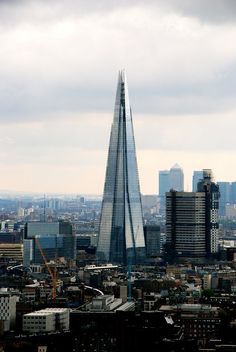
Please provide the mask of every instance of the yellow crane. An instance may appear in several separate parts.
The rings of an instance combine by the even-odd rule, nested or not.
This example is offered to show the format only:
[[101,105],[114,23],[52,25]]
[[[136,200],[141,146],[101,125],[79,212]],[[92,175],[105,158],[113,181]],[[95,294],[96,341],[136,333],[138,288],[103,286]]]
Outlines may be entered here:
[[51,277],[52,281],[52,297],[54,300],[57,296],[57,270],[55,265],[53,271],[52,269],[48,263],[48,261],[44,253],[39,241],[37,237],[34,237],[36,244],[38,248],[43,259],[45,265]]

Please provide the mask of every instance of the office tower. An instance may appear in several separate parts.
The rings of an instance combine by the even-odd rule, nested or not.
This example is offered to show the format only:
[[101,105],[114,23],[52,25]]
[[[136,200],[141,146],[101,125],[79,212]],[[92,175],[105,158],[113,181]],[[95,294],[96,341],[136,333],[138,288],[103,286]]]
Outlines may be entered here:
[[68,222],[61,221],[59,222],[28,222],[25,224],[24,233],[24,238],[31,238],[35,236],[36,235],[46,235],[67,234],[72,234],[72,225]]
[[23,265],[26,267],[32,264],[43,264],[44,262],[40,249],[41,248],[45,256],[48,261],[52,260],[53,261],[63,258],[68,262],[76,260],[76,237],[73,235],[66,235],[60,234],[54,235],[37,235],[33,238],[24,240],[24,248]]
[[236,181],[232,182],[231,187],[231,202],[232,204],[236,204],[236,182],[234,182]]
[[119,73],[113,122],[111,131],[105,182],[100,223],[99,237],[98,241],[97,254],[98,259],[117,263],[126,264],[140,262],[145,258],[145,248],[141,202],[139,182],[134,139],[131,108],[130,110],[127,84],[124,71]]
[[161,241],[160,226],[156,225],[145,225],[144,228],[145,243],[146,247],[146,251],[147,257],[154,257],[161,253]]
[[68,222],[62,222],[49,223],[41,222],[30,222],[26,223],[24,231],[24,246],[23,265],[28,266],[31,264],[43,264],[43,259],[40,250],[39,245],[42,249],[48,261],[49,260],[55,260],[59,258],[64,258],[68,261],[76,259],[76,238],[72,230],[72,225]]
[[182,168],[177,164],[175,164],[170,170],[170,188],[175,190],[178,191],[183,191],[184,189],[184,176]]
[[166,225],[167,243],[171,244],[173,250],[176,256],[191,257],[203,257],[206,255],[205,226],[205,193],[183,192],[177,192],[172,190],[166,194]]
[[163,170],[159,171],[159,196],[161,197],[165,197],[165,193],[169,191],[170,189],[170,171],[168,170]]
[[220,195],[219,186],[212,181],[212,171],[209,169],[203,169],[203,180],[198,183],[198,192],[205,192],[205,223],[206,245],[206,249],[207,255],[211,255],[213,253],[217,253],[219,244],[218,242],[219,228],[218,218],[219,214],[219,201]]
[[224,216],[226,215],[226,206],[231,200],[231,183],[229,182],[217,182],[217,184],[219,187],[220,194],[219,205],[219,215]]
[[197,188],[198,182],[202,180],[203,178],[203,172],[202,170],[200,171],[193,171],[192,184],[192,192],[196,192],[197,190]]
[[219,188],[212,180],[211,170],[203,170],[203,180],[198,183],[198,192],[178,192],[172,190],[166,194],[166,224],[167,242],[169,247],[176,256],[189,257],[208,257],[218,252],[218,220],[219,198]]
[[169,191],[170,189],[170,174],[169,170],[162,170],[160,171],[159,172],[159,190],[160,208],[160,214],[162,214],[162,216],[165,212],[165,193]]

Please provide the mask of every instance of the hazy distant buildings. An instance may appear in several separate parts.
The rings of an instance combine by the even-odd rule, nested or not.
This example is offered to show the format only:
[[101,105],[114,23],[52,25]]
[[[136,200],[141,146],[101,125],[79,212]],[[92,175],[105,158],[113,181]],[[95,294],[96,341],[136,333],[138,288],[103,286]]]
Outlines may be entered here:
[[170,171],[168,170],[163,170],[159,171],[159,196],[161,197],[165,197],[165,193],[169,191],[170,189]]
[[219,185],[220,196],[219,205],[219,212],[220,216],[232,217],[233,215],[236,202],[236,182],[235,182],[220,181],[216,183]]
[[169,170],[163,170],[159,171],[159,189],[160,207],[160,213],[162,213],[162,215],[165,211],[165,195],[170,189],[170,174]]
[[170,188],[175,190],[178,191],[183,191],[184,189],[184,174],[182,168],[177,164],[175,164],[170,170]]
[[231,185],[231,202],[232,204],[236,204],[236,182],[232,182]]
[[231,203],[231,183],[229,182],[217,182],[217,183],[219,187],[220,194],[219,209],[219,213],[221,216],[225,216],[226,214],[226,205],[229,203]]
[[177,164],[176,164],[169,170],[163,170],[159,171],[159,187],[160,207],[160,212],[163,213],[165,212],[165,195],[167,191],[168,193],[170,189],[173,189],[177,191],[183,191],[184,189],[184,176],[182,168]]
[[196,192],[197,190],[198,182],[203,179],[203,173],[202,169],[201,171],[195,171],[197,170],[193,171],[192,184],[192,192]]
[[159,196],[164,197],[166,192],[167,192],[171,189],[173,189],[177,191],[183,191],[184,189],[184,174],[182,168],[177,164],[176,164],[169,170],[163,170],[159,171]]
[[125,74],[122,70],[119,75],[114,114],[114,118],[111,131],[109,151],[107,165],[102,207],[97,252],[98,259],[111,262],[125,264],[132,262],[138,262],[143,260],[145,256],[145,246],[139,182],[134,138],[132,120],[132,114],[129,104],[128,89]]
[[207,257],[218,252],[218,230],[219,226],[218,221],[219,197],[219,187],[212,180],[211,170],[205,169],[203,172],[203,180],[198,183],[198,192],[178,192],[172,190],[166,194],[166,224],[167,242],[170,248],[176,256],[189,257]]

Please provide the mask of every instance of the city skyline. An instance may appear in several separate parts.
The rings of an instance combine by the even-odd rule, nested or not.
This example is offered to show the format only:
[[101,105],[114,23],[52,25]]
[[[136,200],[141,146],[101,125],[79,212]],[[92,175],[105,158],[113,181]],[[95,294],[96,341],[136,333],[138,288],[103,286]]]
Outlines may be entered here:
[[212,168],[217,181],[236,181],[236,169],[233,165],[236,155],[236,145],[234,136],[236,104],[234,97],[235,91],[235,71],[236,49],[233,44],[236,32],[235,16],[236,4],[232,1],[209,0],[207,4],[203,1],[133,1],[116,3],[108,0],[86,2],[73,0],[66,2],[62,0],[47,2],[46,1],[1,1],[0,6],[0,36],[2,49],[0,55],[0,122],[1,128],[0,145],[1,189],[26,192],[102,194],[109,137],[109,130],[112,119],[114,86],[118,70],[124,66],[128,74],[135,121],[134,125],[141,190],[142,194],[156,194],[156,171],[168,169],[177,162],[183,168],[185,175],[185,190],[191,190],[193,170]]

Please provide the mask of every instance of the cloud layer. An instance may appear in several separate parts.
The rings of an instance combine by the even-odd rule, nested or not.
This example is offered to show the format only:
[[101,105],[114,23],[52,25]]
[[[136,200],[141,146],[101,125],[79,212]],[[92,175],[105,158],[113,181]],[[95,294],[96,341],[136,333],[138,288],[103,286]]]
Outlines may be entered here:
[[234,44],[236,33],[234,1],[209,0],[207,4],[203,0],[134,1],[82,1],[31,1],[0,1],[0,122],[1,126],[0,147],[0,165],[5,172],[1,173],[1,188],[9,189],[90,193],[102,193],[106,160],[118,69],[126,67],[133,111],[142,189],[142,193],[156,193],[156,174],[158,170],[171,167],[176,161],[184,167],[189,185],[192,169],[212,167],[218,179],[236,180],[236,169],[233,165],[236,152],[236,143],[234,139],[236,103],[234,96],[236,89],[236,48]]

